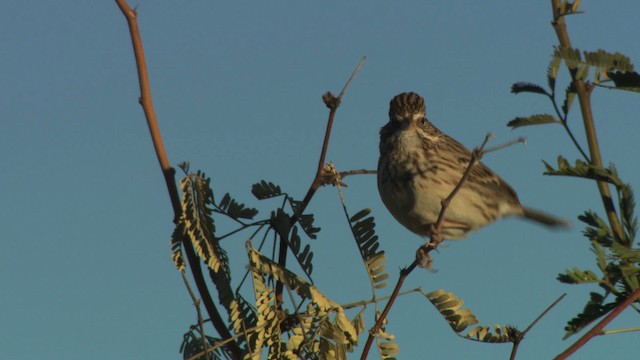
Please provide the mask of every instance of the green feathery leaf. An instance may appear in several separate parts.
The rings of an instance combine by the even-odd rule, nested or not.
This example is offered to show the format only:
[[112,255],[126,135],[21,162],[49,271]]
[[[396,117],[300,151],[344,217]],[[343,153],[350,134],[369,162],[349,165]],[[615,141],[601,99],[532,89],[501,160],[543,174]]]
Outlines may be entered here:
[[583,271],[575,267],[571,270],[567,269],[564,274],[559,274],[557,278],[559,282],[570,284],[597,283],[600,281],[600,280],[596,274],[589,270]]
[[640,74],[634,71],[628,72],[612,71],[607,72],[607,76],[613,81],[615,85],[614,89],[630,91],[635,92],[640,92]]
[[279,196],[283,194],[279,186],[274,184],[271,182],[267,182],[263,179],[261,182],[257,183],[252,186],[252,193],[257,199],[261,200]]
[[613,242],[613,237],[611,229],[609,227],[608,223],[601,218],[595,213],[591,211],[586,211],[585,214],[579,216],[578,219],[590,226],[587,226],[583,231],[583,235],[592,241],[594,241],[602,246],[609,248]]
[[[384,251],[378,250],[379,246],[378,237],[375,232],[375,227],[374,216],[369,216],[371,209],[364,209],[349,218],[351,230],[363,260],[366,266],[367,270],[373,289],[380,289],[387,286],[388,275],[385,271],[387,266],[384,263],[385,258]],[[345,206],[345,214],[347,215]]]
[[461,309],[465,301],[460,299],[450,292],[442,290],[437,290],[423,295],[430,301],[447,321],[455,333],[461,337],[470,340],[483,342],[498,343],[510,342],[515,338],[517,331],[514,327],[495,325],[492,332],[490,326],[478,326],[473,328],[465,335],[461,333],[470,326],[478,323],[478,321],[470,309]]
[[554,123],[561,123],[551,115],[547,114],[535,114],[537,115],[532,115],[528,117],[517,117],[509,122],[507,125],[508,126],[514,129],[519,127],[535,125]]
[[174,230],[172,234],[170,243],[171,249],[171,253],[172,251],[171,257],[178,271],[183,272],[186,266],[182,252],[182,242],[184,231],[183,227],[179,224]]
[[632,72],[634,69],[633,65],[628,57],[620,53],[609,53],[599,48],[597,51],[593,52],[583,51],[585,63],[595,67],[604,69],[605,72],[615,71]]
[[564,60],[567,65],[572,69],[575,69],[579,64],[583,63],[580,52],[579,50],[572,48],[563,47],[555,46],[554,57]]
[[611,166],[607,168],[603,168],[592,165],[580,160],[576,160],[575,165],[571,166],[566,159],[561,156],[558,156],[557,162],[558,164],[555,170],[552,166],[545,162],[544,163],[547,170],[544,174],[547,175],[555,175],[579,177],[600,181],[608,182],[616,186],[619,186],[623,184],[617,174],[615,167]]
[[547,68],[547,81],[548,85],[551,90],[552,94],[553,94],[555,90],[555,86],[559,68],[561,63],[561,59],[559,57],[553,56],[552,55],[552,59],[549,64]]
[[631,245],[634,241],[638,227],[638,220],[634,213],[636,204],[635,202],[633,190],[629,184],[621,184],[618,188],[617,186],[619,201],[621,223],[625,229],[626,243]]
[[303,214],[299,216],[299,220],[298,221],[301,227],[308,237],[312,239],[316,239],[317,237],[317,233],[322,229],[314,226],[314,215],[312,214]]
[[[250,242],[247,242],[247,250],[250,261],[250,269],[265,275],[271,275],[275,280],[284,284],[291,290],[295,292],[304,299],[309,299],[320,312],[333,313],[335,317],[329,328],[325,329],[330,332],[337,343],[355,345],[357,342],[357,332],[355,327],[347,317],[342,307],[322,294],[315,286],[308,283],[300,277],[264,256],[252,247]],[[336,337],[340,337],[339,341]]]
[[569,111],[577,93],[576,92],[575,83],[571,82],[565,91],[565,99],[562,106],[562,109],[566,120],[566,117]]
[[523,92],[540,94],[548,96],[551,96],[545,89],[538,85],[533,83],[525,82],[517,82],[512,85],[511,90],[512,93],[517,94]]
[[229,193],[226,193],[223,198],[218,205],[218,209],[232,218],[236,220],[240,218],[247,219],[253,219],[258,212],[258,210],[254,208],[246,208],[244,204],[236,202],[236,200],[230,197]]
[[590,295],[590,300],[586,305],[582,312],[568,322],[565,328],[566,333],[562,339],[565,339],[581,330],[597,319],[611,311],[618,304],[612,303],[604,304],[605,297],[597,293],[593,292]]

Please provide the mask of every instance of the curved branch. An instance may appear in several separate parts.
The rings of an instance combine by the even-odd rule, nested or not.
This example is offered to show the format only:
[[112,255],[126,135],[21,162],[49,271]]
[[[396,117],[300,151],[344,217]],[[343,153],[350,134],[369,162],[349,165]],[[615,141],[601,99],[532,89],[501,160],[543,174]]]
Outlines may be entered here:
[[[175,170],[171,166],[164,147],[153,104],[149,82],[148,72],[137,20],[137,14],[135,10],[130,8],[126,0],[115,0],[126,19],[129,29],[136,62],[141,96],[139,101],[143,109],[158,160],[165,179],[174,213],[174,223],[181,216],[182,212],[175,177]],[[190,241],[182,241],[183,246],[200,296],[214,326],[221,337],[226,340],[233,338],[213,301],[204,278],[200,262]],[[236,341],[232,341],[228,346],[235,358],[241,358],[242,352]]]

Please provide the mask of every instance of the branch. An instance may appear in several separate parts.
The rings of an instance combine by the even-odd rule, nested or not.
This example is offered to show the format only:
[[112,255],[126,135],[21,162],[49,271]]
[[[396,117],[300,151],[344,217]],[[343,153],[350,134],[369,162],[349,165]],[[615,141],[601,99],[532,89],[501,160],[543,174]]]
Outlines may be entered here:
[[[115,0],[118,6],[126,19],[129,29],[136,62],[141,95],[139,101],[143,109],[158,160],[166,183],[174,213],[174,224],[182,213],[175,177],[175,171],[170,164],[164,147],[152,101],[148,72],[137,20],[137,14],[135,10],[131,9],[126,0]],[[216,330],[222,338],[228,339],[232,337],[214,303],[207,286],[203,275],[201,265],[191,242],[187,241],[182,241],[183,246],[197,287],[201,298]],[[234,357],[240,359],[242,352],[236,342],[229,343],[229,348]]]
[[519,345],[524,339],[526,335],[535,325],[540,320],[554,307],[567,295],[564,293],[542,312],[523,332],[519,333],[517,337],[513,341],[513,346],[510,358],[510,360],[515,360],[517,352]]
[[[291,226],[297,222],[299,217],[304,211],[308,205],[318,188],[323,185],[323,181],[325,159],[335,115],[343,97],[350,84],[365,62],[366,57],[363,57],[353,72],[340,93],[338,97],[334,97],[329,91],[323,95],[323,101],[330,111],[321,152],[315,177],[310,186],[305,197],[300,205],[296,209],[292,221]],[[278,263],[283,269],[286,265],[287,249],[286,240],[282,239],[280,243],[278,255]],[[282,301],[283,284],[279,281],[276,285],[275,294],[276,304],[281,305]]]
[[[598,167],[602,167],[602,160],[595,129],[594,121],[590,101],[590,97],[593,86],[586,84],[583,80],[576,77],[575,65],[573,68],[567,64],[573,83],[575,87],[580,106],[590,154],[591,164]],[[624,238],[622,228],[618,219],[614,205],[612,200],[609,186],[606,182],[596,181],[610,225],[614,235],[621,242]],[[562,48],[571,48],[571,44],[566,27],[565,17],[561,11],[560,0],[551,0],[553,15],[552,25]]]
[[601,321],[566,350],[554,358],[554,360],[563,360],[567,358],[583,346],[594,337],[602,334],[605,326],[618,316],[621,312],[640,298],[640,288],[634,291],[630,296],[621,303],[613,310]]
[[[429,252],[436,249],[443,240],[441,234],[441,227],[444,215],[451,201],[458,192],[468,177],[475,163],[479,161],[484,153],[484,147],[493,135],[487,133],[481,147],[473,149],[469,163],[463,175],[456,186],[445,200],[441,201],[441,209],[437,221],[432,227],[430,234],[430,241],[419,249],[418,253],[427,257]],[[405,280],[412,271],[420,264],[421,260],[417,255],[416,258],[409,267],[401,270],[399,278],[390,298],[375,324],[370,331],[361,356],[361,360],[367,359],[370,348],[376,335],[380,330],[390,310],[396,299]]]

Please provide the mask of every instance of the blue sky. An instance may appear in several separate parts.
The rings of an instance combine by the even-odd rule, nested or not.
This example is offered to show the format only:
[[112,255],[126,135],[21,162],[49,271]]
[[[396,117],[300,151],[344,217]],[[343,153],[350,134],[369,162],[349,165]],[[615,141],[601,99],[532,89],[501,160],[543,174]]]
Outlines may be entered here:
[[[602,211],[595,185],[583,180],[543,176],[542,159],[553,163],[559,153],[572,160],[579,156],[560,127],[549,126],[510,130],[504,125],[514,117],[553,111],[543,97],[510,94],[510,85],[518,80],[546,84],[545,72],[556,37],[550,25],[550,2],[407,1],[396,3],[375,0],[362,4],[339,2],[282,2],[141,1],[137,4],[157,114],[171,163],[187,160],[211,176],[215,194],[229,192],[241,201],[255,204],[250,185],[263,179],[275,182],[292,195],[302,199],[314,175],[328,113],[320,98],[327,89],[338,93],[356,64],[365,54],[368,60],[348,91],[338,112],[327,157],[340,170],[375,168],[378,155],[378,129],[386,123],[389,99],[402,91],[415,91],[426,97],[428,117],[441,129],[471,148],[480,143],[488,131],[496,133],[495,145],[525,135],[529,143],[488,155],[483,161],[516,188],[523,203],[574,220],[570,232],[552,232],[520,220],[505,220],[441,249],[434,257],[436,272],[413,272],[404,289],[420,287],[428,291],[443,288],[461,297],[483,324],[511,324],[523,328],[564,291],[569,294],[529,335],[520,348],[519,359],[546,359],[560,352],[577,338],[561,341],[565,322],[581,310],[592,288],[566,286],[555,281],[556,274],[569,267],[594,268],[592,255],[575,217],[588,208]],[[0,229],[3,246],[0,257],[0,359],[177,359],[182,335],[196,319],[191,301],[169,256],[172,210],[138,101],[139,91],[126,21],[113,1],[68,1],[64,2],[7,2],[0,13],[3,74],[0,89],[0,150],[4,172],[1,189]],[[323,231],[313,245],[316,285],[336,302],[347,303],[369,297],[368,280],[343,218],[336,189],[322,188],[309,207]],[[432,306],[416,295],[406,295],[393,308],[387,330],[397,336],[401,358],[508,358],[510,346],[479,344],[458,339]],[[614,162],[624,179],[638,190],[640,171],[637,160],[638,94],[598,89],[592,99],[603,159]],[[637,61],[640,57],[637,45],[639,2],[627,0],[611,3],[584,1],[584,14],[567,18],[573,45],[580,49],[618,51]],[[374,175],[347,178],[346,200],[351,213],[372,207],[392,283],[399,268],[409,264],[422,240],[395,223],[378,198]],[[579,359],[619,358],[640,351],[637,333],[597,337],[575,357]],[[245,266],[244,238],[238,237],[225,244],[239,271]],[[637,326],[633,312],[627,311],[608,328]],[[569,122],[584,144],[576,107]],[[255,205],[267,214],[275,204],[266,202]]]

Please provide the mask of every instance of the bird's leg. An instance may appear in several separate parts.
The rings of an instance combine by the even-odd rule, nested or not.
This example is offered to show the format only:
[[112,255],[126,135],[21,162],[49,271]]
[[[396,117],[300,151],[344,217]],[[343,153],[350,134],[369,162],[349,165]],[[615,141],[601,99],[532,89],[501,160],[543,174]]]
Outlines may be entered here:
[[430,251],[434,250],[443,242],[443,238],[441,234],[440,229],[433,224],[430,224],[428,233],[430,240],[416,251],[416,258],[420,267],[431,270],[432,260],[429,254]]

